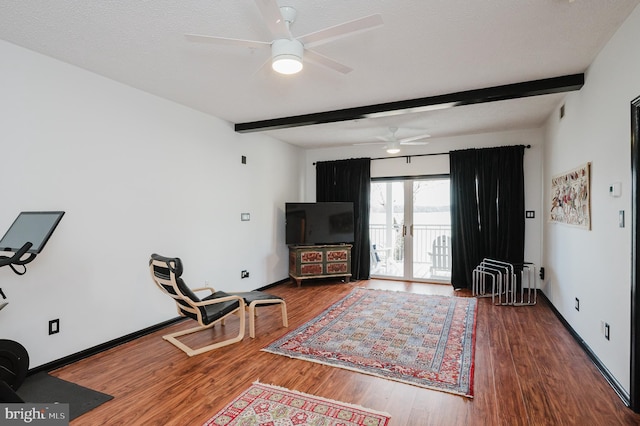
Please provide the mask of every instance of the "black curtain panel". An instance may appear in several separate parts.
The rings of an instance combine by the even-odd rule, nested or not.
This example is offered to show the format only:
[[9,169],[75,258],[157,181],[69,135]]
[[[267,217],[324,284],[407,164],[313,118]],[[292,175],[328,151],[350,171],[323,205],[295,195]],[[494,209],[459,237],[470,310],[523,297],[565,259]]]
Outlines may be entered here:
[[316,201],[321,202],[354,202],[355,239],[352,251],[352,279],[360,280],[369,278],[370,260],[369,218],[370,196],[370,184],[371,178],[370,167],[371,159],[366,158],[321,162],[316,163]]
[[483,251],[480,230],[479,207],[476,180],[476,165],[478,161],[478,154],[476,150],[450,152],[450,198],[451,206],[452,270],[451,283],[456,288],[465,288],[471,277],[467,277],[466,271],[472,271],[478,263]]
[[472,271],[483,258],[492,258],[518,264],[524,263],[524,175],[523,168],[524,146],[514,146],[456,151],[449,152],[450,159],[452,243],[452,285],[456,288],[470,288],[472,283]]

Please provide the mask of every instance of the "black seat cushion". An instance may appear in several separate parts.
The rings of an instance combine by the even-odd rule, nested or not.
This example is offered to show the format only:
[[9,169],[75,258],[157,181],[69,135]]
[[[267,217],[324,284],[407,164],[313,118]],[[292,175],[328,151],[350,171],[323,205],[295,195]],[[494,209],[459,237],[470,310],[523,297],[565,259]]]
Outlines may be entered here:
[[[282,300],[282,298],[278,296],[273,295],[260,291],[251,291],[247,292],[234,292],[229,294],[236,295],[243,298],[246,305],[250,305],[254,301],[274,299]],[[260,303],[261,306],[265,306],[280,303],[278,302],[271,303]]]
[[[240,304],[238,300],[233,300],[200,307],[200,310],[202,314],[202,320],[205,325],[207,325],[215,321],[239,308]],[[222,291],[217,291],[212,294],[202,299],[202,301],[207,301],[229,296],[231,295]]]

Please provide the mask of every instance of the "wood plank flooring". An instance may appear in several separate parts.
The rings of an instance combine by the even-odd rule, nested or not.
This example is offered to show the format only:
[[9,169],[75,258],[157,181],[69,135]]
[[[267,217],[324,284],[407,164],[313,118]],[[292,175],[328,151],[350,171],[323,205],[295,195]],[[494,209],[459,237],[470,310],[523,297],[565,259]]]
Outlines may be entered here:
[[[392,417],[390,425],[639,425],[640,416],[628,409],[542,299],[533,307],[494,307],[489,299],[479,299],[476,345],[474,399],[416,387],[341,369],[262,352],[262,348],[285,333],[303,324],[358,286],[424,293],[470,297],[466,292],[453,292],[451,286],[383,280],[372,280],[352,283],[305,282],[300,289],[290,282],[270,288],[268,292],[284,297],[289,310],[289,329],[282,328],[279,306],[259,308],[255,340],[247,335],[242,342],[190,358],[160,337],[165,333],[192,326],[192,322],[185,321],[54,371],[52,375],[115,396],[112,400],[71,422],[71,426],[86,425],[201,425],[256,380],[320,396],[388,412]],[[190,337],[189,343],[203,345],[222,333],[237,333],[238,319],[232,317],[225,326]]]

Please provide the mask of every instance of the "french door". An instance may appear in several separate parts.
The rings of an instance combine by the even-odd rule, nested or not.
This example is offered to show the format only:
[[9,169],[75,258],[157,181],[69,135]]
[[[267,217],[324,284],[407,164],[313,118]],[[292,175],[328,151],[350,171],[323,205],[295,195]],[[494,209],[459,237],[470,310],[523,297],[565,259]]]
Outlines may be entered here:
[[451,270],[450,238],[451,234],[449,176],[426,177],[383,179],[374,179],[371,183],[370,206],[371,276],[403,280],[449,282]]

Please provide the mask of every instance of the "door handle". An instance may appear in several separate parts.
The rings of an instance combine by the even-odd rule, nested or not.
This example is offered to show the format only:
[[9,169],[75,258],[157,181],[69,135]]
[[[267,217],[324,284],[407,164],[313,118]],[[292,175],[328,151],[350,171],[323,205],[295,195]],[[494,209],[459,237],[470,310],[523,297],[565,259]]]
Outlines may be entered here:
[[410,225],[410,234],[413,238],[414,232],[413,234],[414,229],[414,225],[412,225],[414,224]]
[[406,235],[406,225],[402,225],[402,237],[404,238]]

